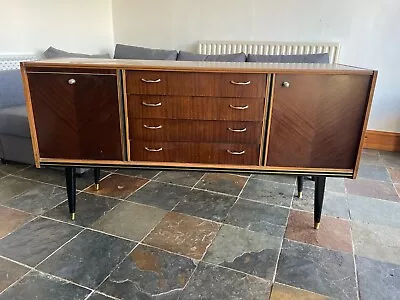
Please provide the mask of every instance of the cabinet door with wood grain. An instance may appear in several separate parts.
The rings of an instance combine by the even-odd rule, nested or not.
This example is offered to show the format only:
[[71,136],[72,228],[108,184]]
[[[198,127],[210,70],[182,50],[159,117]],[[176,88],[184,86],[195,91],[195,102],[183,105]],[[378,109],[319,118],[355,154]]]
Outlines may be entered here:
[[277,167],[322,168],[354,169],[362,131],[364,118],[366,113],[369,94],[372,79],[371,75],[339,75],[277,74],[275,78],[272,109],[267,156],[267,165]]
[[28,78],[35,125],[37,134],[40,157],[45,158],[79,159],[98,160],[122,160],[122,153],[119,108],[117,78],[116,74],[86,74],[56,73],[28,73]]

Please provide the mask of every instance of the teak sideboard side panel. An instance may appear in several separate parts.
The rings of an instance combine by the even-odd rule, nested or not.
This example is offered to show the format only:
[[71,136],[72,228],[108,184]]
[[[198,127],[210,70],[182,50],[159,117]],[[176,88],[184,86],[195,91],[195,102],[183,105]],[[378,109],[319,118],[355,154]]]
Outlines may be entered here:
[[270,131],[269,136],[269,146],[267,154],[267,166],[282,167],[297,167],[312,168],[355,169],[357,155],[369,98],[372,76],[368,75],[330,75],[282,74],[275,77]]
[[40,155],[41,158],[81,159],[104,160],[123,160],[122,152],[118,95],[117,75],[83,74],[41,73],[27,73],[28,78],[32,105]]

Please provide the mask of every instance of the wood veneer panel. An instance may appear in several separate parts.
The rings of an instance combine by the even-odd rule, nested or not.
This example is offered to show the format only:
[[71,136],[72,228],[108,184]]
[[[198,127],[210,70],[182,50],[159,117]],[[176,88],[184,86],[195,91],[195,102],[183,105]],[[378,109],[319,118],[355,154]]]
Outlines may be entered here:
[[197,73],[150,71],[127,71],[127,94],[161,95],[190,96],[205,96],[232,97],[265,98],[266,74],[249,74],[227,73]]
[[[258,161],[260,148],[259,145],[247,144],[234,144],[212,143],[198,143],[176,142],[153,142],[131,141],[131,159],[134,161],[170,162],[192,163],[213,164],[247,165],[258,165]],[[233,155],[227,152],[227,150],[238,152],[245,151],[244,155]],[[146,150],[146,147],[153,150],[162,149],[161,151],[153,152]]]
[[[264,98],[222,98],[212,97],[160,96],[130,95],[128,99],[128,113],[130,118],[149,118],[184,119],[207,120],[216,120],[255,121],[263,121]],[[158,105],[152,107],[143,105],[143,103]],[[231,107],[236,107],[236,109]]]
[[[354,169],[367,106],[372,77],[361,75],[292,75],[282,74],[276,76],[272,114],[267,164],[268,166],[320,168]],[[286,88],[282,86],[282,82],[290,82],[290,87]]]
[[[119,111],[117,76],[99,75],[78,75],[43,73],[29,73],[28,77],[35,123],[37,133],[40,157],[53,158],[80,159],[122,160],[122,154]],[[67,82],[72,78],[76,80],[75,85]]]
[[130,138],[135,141],[139,140],[146,141],[197,142],[232,143],[244,143],[259,144],[261,138],[262,122],[249,122],[227,121],[208,121],[186,120],[147,119],[129,119],[130,129]]

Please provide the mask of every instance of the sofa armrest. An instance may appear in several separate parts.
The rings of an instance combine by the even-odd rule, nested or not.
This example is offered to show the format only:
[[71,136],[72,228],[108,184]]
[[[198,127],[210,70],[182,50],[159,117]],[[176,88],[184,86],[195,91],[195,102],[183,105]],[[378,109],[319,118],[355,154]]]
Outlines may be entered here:
[[22,80],[20,70],[16,69],[17,70],[8,70],[0,71],[0,108],[2,108],[14,106],[21,105],[25,104],[25,101]]

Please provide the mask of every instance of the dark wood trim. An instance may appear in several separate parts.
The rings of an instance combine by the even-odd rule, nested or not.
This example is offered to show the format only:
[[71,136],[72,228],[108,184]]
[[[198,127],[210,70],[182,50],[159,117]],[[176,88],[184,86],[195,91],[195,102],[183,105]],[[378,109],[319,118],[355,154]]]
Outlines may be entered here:
[[363,148],[370,149],[389,151],[400,151],[400,132],[389,132],[383,131],[367,130],[364,140]]
[[361,135],[360,142],[355,165],[353,177],[355,179],[357,176],[360,162],[361,158],[364,140],[367,129],[368,122],[372,105],[372,102],[375,90],[376,83],[377,81],[378,71],[374,71],[373,74],[370,88],[369,93],[369,97],[365,114],[363,127]]

